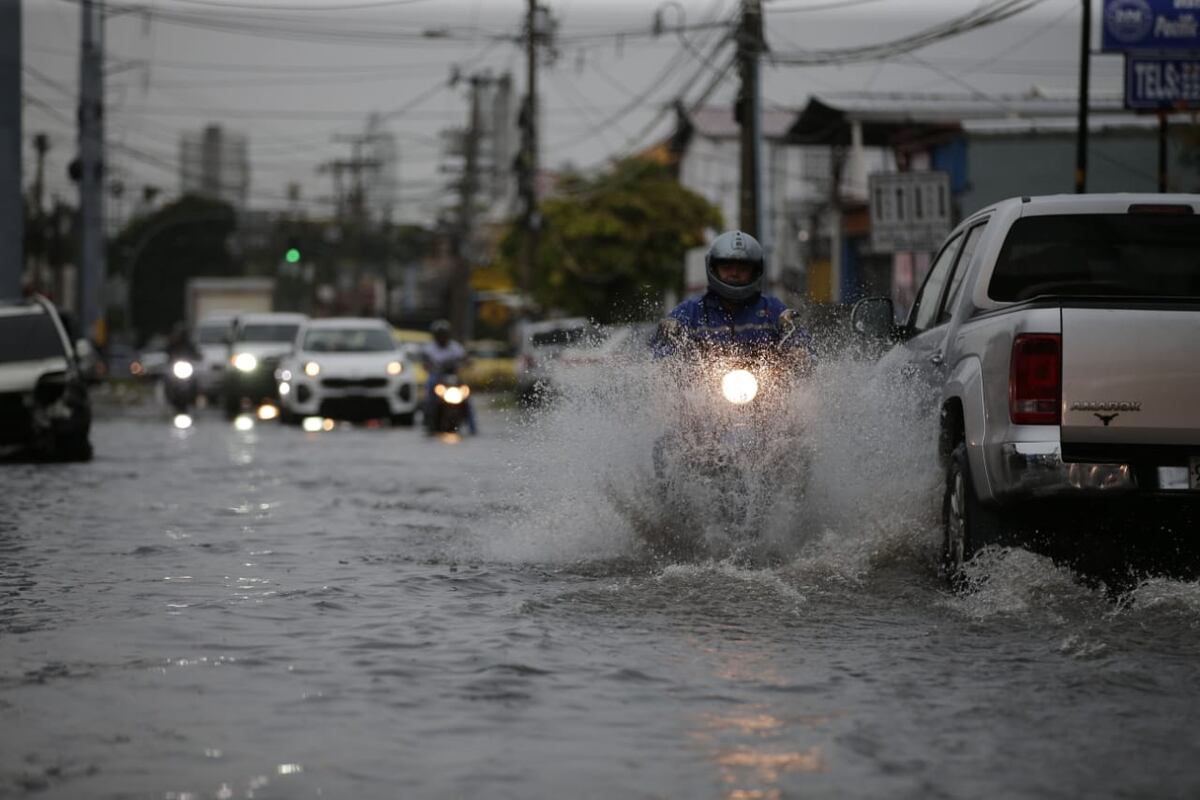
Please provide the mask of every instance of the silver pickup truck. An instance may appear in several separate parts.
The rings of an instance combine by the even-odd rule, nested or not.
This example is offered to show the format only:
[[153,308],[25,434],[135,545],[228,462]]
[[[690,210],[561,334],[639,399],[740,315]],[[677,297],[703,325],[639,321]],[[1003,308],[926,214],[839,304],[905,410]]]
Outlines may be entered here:
[[1077,521],[1052,532],[1058,543],[1085,549],[1092,527],[1083,520],[1111,515],[1114,508],[1138,508],[1178,520],[1175,540],[1200,548],[1200,426],[1200,195],[1098,194],[1011,198],[974,213],[952,232],[933,261],[905,324],[894,325],[891,300],[868,297],[852,309],[851,326],[861,334],[896,343],[882,361],[930,381],[941,408],[939,451],[945,471],[943,558],[947,573],[955,577],[977,550],[1027,532],[1042,512]]

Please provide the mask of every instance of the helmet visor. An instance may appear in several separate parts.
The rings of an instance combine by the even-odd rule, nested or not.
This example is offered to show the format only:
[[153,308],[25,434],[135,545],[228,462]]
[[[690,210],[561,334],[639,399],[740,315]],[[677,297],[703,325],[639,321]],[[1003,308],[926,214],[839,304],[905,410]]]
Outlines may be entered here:
[[751,283],[756,279],[760,265],[755,262],[740,260],[717,259],[713,263],[713,272],[721,282],[734,286],[743,286]]

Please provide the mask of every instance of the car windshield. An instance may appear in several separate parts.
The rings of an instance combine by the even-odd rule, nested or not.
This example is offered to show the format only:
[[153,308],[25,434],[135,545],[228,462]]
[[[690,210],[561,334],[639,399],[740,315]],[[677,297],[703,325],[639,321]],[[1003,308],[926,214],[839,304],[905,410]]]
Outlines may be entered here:
[[320,328],[307,331],[303,340],[303,349],[312,352],[383,352],[395,350],[395,345],[389,333],[383,329],[373,328]]
[[1189,214],[1165,214],[1136,213],[1038,216],[1023,218],[1014,223],[1000,253],[988,290],[989,297],[1002,301],[1022,300],[1044,294],[1075,296],[1113,295],[1182,298],[1200,297],[1200,216]]
[[299,324],[267,323],[253,323],[242,326],[238,339],[247,342],[289,342],[294,339],[299,328]]
[[224,343],[226,334],[229,329],[227,325],[206,325],[198,327],[196,337],[197,343],[203,345]]
[[45,313],[0,316],[0,363],[33,360],[65,356],[64,347],[58,331],[49,315]]

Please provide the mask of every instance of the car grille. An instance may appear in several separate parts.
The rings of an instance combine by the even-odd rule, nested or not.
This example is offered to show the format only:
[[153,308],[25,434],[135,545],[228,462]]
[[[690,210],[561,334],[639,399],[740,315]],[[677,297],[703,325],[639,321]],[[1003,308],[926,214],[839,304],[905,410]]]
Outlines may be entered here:
[[322,380],[322,385],[327,388],[334,389],[359,388],[369,388],[374,389],[386,387],[387,382],[386,378],[378,377],[356,379],[344,378],[327,378]]
[[385,398],[368,398],[356,397],[354,398],[328,398],[322,401],[319,412],[321,416],[338,419],[359,420],[385,418],[390,415],[390,408]]

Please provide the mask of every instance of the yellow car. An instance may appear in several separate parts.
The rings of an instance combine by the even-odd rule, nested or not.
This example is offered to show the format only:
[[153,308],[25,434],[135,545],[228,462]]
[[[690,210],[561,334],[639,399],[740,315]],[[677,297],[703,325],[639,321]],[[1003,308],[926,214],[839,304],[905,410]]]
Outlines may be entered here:
[[397,342],[405,353],[408,361],[413,367],[418,386],[422,387],[422,392],[429,375],[422,363],[421,352],[424,344],[433,340],[432,334],[425,330],[397,328],[392,327],[392,338]]
[[460,377],[469,385],[484,390],[498,390],[511,389],[515,384],[515,358],[509,345],[502,340],[473,340],[466,343],[469,360],[460,371]]

